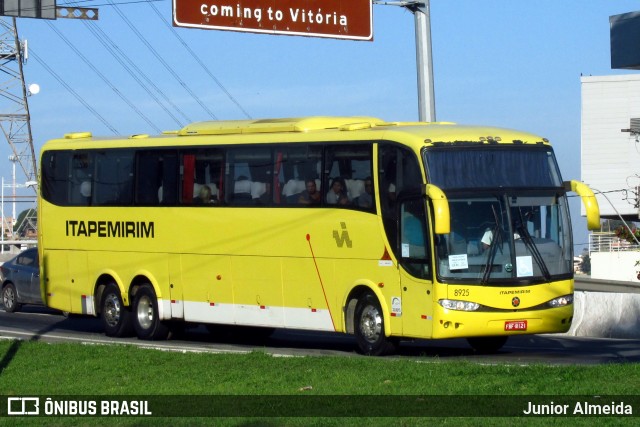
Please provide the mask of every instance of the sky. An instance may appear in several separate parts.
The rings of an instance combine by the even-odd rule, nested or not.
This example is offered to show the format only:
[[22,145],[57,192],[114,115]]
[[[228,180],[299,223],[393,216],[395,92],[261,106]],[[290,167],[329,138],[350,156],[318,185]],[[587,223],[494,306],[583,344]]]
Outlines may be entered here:
[[[26,84],[37,83],[41,92],[28,98],[35,149],[37,153],[45,141],[72,132],[89,131],[96,135],[158,133],[156,129],[173,130],[180,128],[179,121],[189,121],[324,115],[367,115],[391,121],[418,121],[418,112],[414,16],[402,6],[373,5],[373,41],[355,41],[184,28],[172,28],[207,67],[206,73],[166,25],[171,22],[172,0],[149,1],[113,0],[92,0],[76,3],[84,7],[98,7],[100,20],[90,23],[69,19],[50,21],[20,18],[17,24],[20,39],[27,40],[30,56],[24,67]],[[609,16],[640,10],[640,0],[431,0],[431,28],[436,110],[436,120],[512,128],[539,134],[549,139],[554,146],[564,180],[580,178],[580,76],[623,74],[629,71],[610,69]],[[129,57],[181,112],[168,115],[94,36],[94,32],[107,34],[120,56]],[[576,197],[571,203],[577,254],[587,241],[586,222],[579,215],[579,204]],[[0,173],[7,183],[11,178],[10,149],[6,142],[0,145]],[[64,87],[50,69],[102,118],[98,118]],[[144,43],[121,17],[118,10],[145,39]],[[147,47],[151,45],[162,61]]]

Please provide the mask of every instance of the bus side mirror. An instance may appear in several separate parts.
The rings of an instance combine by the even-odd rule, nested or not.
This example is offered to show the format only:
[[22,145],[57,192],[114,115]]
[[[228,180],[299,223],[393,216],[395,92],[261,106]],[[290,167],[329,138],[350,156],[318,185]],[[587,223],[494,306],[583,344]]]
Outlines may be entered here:
[[572,191],[579,195],[581,198],[585,208],[587,220],[587,226],[589,230],[598,230],[601,228],[600,221],[600,215],[598,203],[592,190],[585,184],[575,180],[564,182],[564,186],[567,191]]
[[424,192],[431,200],[433,204],[435,232],[437,234],[446,234],[450,233],[450,214],[448,201],[443,191],[438,187],[432,184],[426,184],[424,188]]

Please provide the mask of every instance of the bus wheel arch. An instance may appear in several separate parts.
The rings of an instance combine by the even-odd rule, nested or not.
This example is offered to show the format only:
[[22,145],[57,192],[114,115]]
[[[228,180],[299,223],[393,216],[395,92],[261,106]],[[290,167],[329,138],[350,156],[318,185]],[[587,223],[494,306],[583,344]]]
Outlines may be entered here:
[[374,355],[378,356],[394,352],[397,344],[396,339],[389,336],[389,317],[385,308],[383,300],[377,293],[367,286],[362,285],[357,287],[350,293],[345,306],[345,324],[347,333],[355,335],[359,351],[367,355]]
[[96,309],[107,336],[116,337],[122,337],[131,336],[133,331],[130,307],[125,306],[120,288],[116,282],[111,276],[101,277],[96,288],[96,303],[98,307]]
[[145,340],[164,340],[169,336],[170,328],[161,320],[159,308],[159,303],[156,292],[152,284],[148,282],[140,282],[131,286],[132,290],[132,318],[133,326],[138,338]]

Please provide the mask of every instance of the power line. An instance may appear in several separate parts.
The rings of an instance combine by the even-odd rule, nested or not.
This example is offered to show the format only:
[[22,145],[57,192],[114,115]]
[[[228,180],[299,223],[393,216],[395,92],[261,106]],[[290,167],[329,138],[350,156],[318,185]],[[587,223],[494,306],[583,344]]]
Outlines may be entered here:
[[134,111],[150,126],[157,132],[161,134],[161,130],[132,103],[115,85],[111,83],[109,79],[78,50],[66,37],[49,22],[45,21],[48,26],[83,60],[113,91]]
[[167,28],[171,31],[175,38],[182,44],[185,49],[201,67],[227,96],[243,113],[247,118],[251,119],[251,116],[239,103],[205,65],[200,58],[180,36],[173,27],[169,25],[157,8],[153,3],[149,2],[149,5]]
[[148,41],[114,3],[112,0],[108,0],[118,14],[122,19],[158,60],[178,82],[196,101],[212,118],[217,120],[216,116],[185,83],[173,69],[151,45]]
[[[151,79],[123,52],[95,22],[91,21],[82,21],[103,46],[122,66],[129,74],[149,95],[175,122],[178,126],[183,127],[184,123],[179,120],[160,100],[151,90],[149,86],[153,88],[168,102],[179,112],[183,115],[187,122],[191,121],[179,108],[172,103],[169,99]],[[144,82],[140,79],[144,79]]]
[[30,48],[30,55],[39,62],[42,67],[47,71],[68,91],[98,119],[108,128],[115,134],[119,134],[119,132],[96,110],[90,105],[71,87],[54,71],[34,52],[33,48]]

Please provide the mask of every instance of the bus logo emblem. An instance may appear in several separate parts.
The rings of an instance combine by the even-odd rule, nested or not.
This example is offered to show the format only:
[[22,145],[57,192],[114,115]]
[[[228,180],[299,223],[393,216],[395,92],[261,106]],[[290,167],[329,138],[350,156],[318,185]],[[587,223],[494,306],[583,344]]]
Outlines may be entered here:
[[518,307],[520,304],[520,299],[518,297],[514,297],[512,300],[512,304],[514,307]]
[[333,236],[336,241],[337,246],[341,248],[346,242],[347,248],[352,248],[352,242],[347,231],[345,221],[340,223],[342,231],[340,232],[337,230],[333,230]]

